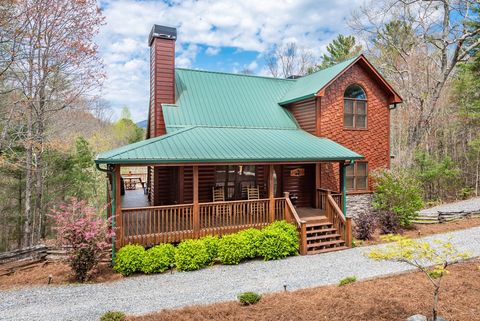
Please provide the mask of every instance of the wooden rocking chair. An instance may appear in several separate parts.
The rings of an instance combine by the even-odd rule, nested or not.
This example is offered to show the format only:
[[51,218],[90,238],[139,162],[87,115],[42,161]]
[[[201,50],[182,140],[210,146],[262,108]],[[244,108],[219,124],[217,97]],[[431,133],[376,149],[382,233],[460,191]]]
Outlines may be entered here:
[[[250,214],[253,216],[262,216],[265,214],[264,207],[260,204],[256,202],[252,202],[254,203],[249,204],[250,208]],[[248,187],[247,190],[247,199],[250,200],[259,200],[260,198],[260,192],[258,187]]]
[[[231,212],[231,207],[227,204],[219,204],[214,206],[214,215],[217,220],[220,221],[224,218],[225,215],[230,216]],[[212,194],[213,202],[225,202],[225,197],[224,188],[222,187],[212,187]]]

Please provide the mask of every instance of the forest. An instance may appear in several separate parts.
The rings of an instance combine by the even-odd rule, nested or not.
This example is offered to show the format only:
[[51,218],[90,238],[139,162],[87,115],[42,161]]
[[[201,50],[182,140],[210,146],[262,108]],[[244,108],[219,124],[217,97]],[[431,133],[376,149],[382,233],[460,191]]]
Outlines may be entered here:
[[[94,158],[97,153],[144,139],[144,131],[133,122],[126,106],[118,120],[111,119],[111,108],[98,92],[106,76],[95,38],[105,20],[96,0],[72,1],[40,0],[0,0],[0,252],[37,244],[52,234],[52,220],[48,214],[60,204],[71,197],[86,201],[100,210],[98,215],[104,215],[106,183],[105,175],[95,169]],[[387,0],[382,2],[372,1],[352,11],[347,22],[351,35],[338,35],[320,56],[293,43],[279,44],[264,54],[265,64],[274,78],[307,74],[363,53],[402,96],[404,102],[391,112],[391,140],[392,170],[410,175],[421,183],[426,203],[431,204],[478,196],[480,189],[480,4],[473,0]]]

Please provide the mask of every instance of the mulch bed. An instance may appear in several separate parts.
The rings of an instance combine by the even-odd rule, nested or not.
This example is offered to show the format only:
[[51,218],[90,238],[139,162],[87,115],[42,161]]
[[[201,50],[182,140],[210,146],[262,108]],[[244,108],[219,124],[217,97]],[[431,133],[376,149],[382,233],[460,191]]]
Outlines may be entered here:
[[[314,320],[343,321],[347,320],[362,321],[405,321],[409,316],[419,313],[431,317],[432,287],[424,275],[419,273],[408,273],[399,275],[354,283],[343,287],[333,286],[328,286],[291,292],[265,295],[259,303],[253,306],[240,306],[238,302],[230,302],[201,306],[194,306],[172,310],[164,310],[158,313],[141,316],[129,316],[128,321],[225,321],[256,320],[260,321],[281,320]],[[451,273],[445,276],[439,304],[440,314],[450,321],[467,321],[480,320],[480,261],[476,260],[451,266]]]
[[[32,286],[43,285],[47,285],[49,280],[49,276],[53,276],[50,284],[55,285],[71,283],[75,283],[70,267],[67,264],[59,262],[51,262],[45,261],[44,263],[27,270],[19,271],[9,275],[0,276],[0,290],[4,290]],[[114,281],[124,278],[119,274],[114,272],[110,266],[106,264],[100,264],[89,282],[96,283]]]

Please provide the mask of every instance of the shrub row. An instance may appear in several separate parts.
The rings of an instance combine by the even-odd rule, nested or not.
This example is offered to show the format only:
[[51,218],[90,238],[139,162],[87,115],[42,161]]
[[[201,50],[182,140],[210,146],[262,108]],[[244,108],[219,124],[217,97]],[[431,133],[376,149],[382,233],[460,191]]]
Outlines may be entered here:
[[137,272],[150,273],[160,273],[174,266],[179,270],[184,271],[197,270],[212,264],[216,260],[229,265],[238,264],[243,260],[261,257],[265,260],[272,260],[281,259],[291,255],[297,255],[299,246],[297,230],[295,226],[284,221],[277,221],[261,230],[252,228],[220,237],[208,236],[195,240],[185,240],[179,243],[177,248],[170,244],[161,244],[146,250],[140,245],[127,245],[120,249],[117,254],[114,269],[115,271],[127,276]]

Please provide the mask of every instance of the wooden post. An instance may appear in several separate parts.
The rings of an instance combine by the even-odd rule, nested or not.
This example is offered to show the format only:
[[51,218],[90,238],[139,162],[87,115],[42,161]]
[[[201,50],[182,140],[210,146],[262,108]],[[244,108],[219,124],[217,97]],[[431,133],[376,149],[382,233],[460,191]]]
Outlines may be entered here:
[[289,198],[289,192],[284,192],[285,201],[284,206],[285,220],[290,223],[294,222],[293,221],[292,212],[291,214],[290,209],[287,203],[287,201]]
[[352,247],[352,228],[351,217],[347,217],[346,219],[345,234],[345,242],[347,247]]
[[306,255],[307,253],[307,241],[306,234],[307,236],[306,227],[306,222],[304,221],[301,222],[300,237],[300,254],[302,255]]
[[320,206],[320,198],[318,190],[321,188],[321,163],[316,163],[315,166],[315,208],[319,208]]
[[198,194],[199,186],[198,188],[199,182],[199,175],[198,166],[193,166],[193,224],[194,236],[195,238],[199,237],[200,233],[200,226],[199,207],[199,198]]
[[268,188],[269,208],[269,220],[271,223],[274,222],[275,218],[275,208],[274,187],[274,167],[273,165],[269,165],[268,178]]
[[341,207],[344,217],[348,216],[347,215],[346,198],[346,164],[343,162],[341,162],[340,165],[340,191],[342,195],[342,202]]
[[116,165],[114,169],[115,189],[115,222],[114,220],[115,227],[115,231],[116,236],[115,245],[117,249],[124,245],[124,235],[121,208],[121,165]]
[[180,166],[178,169],[178,188],[177,192],[178,198],[178,202],[179,204],[183,204],[184,202],[184,166]]

